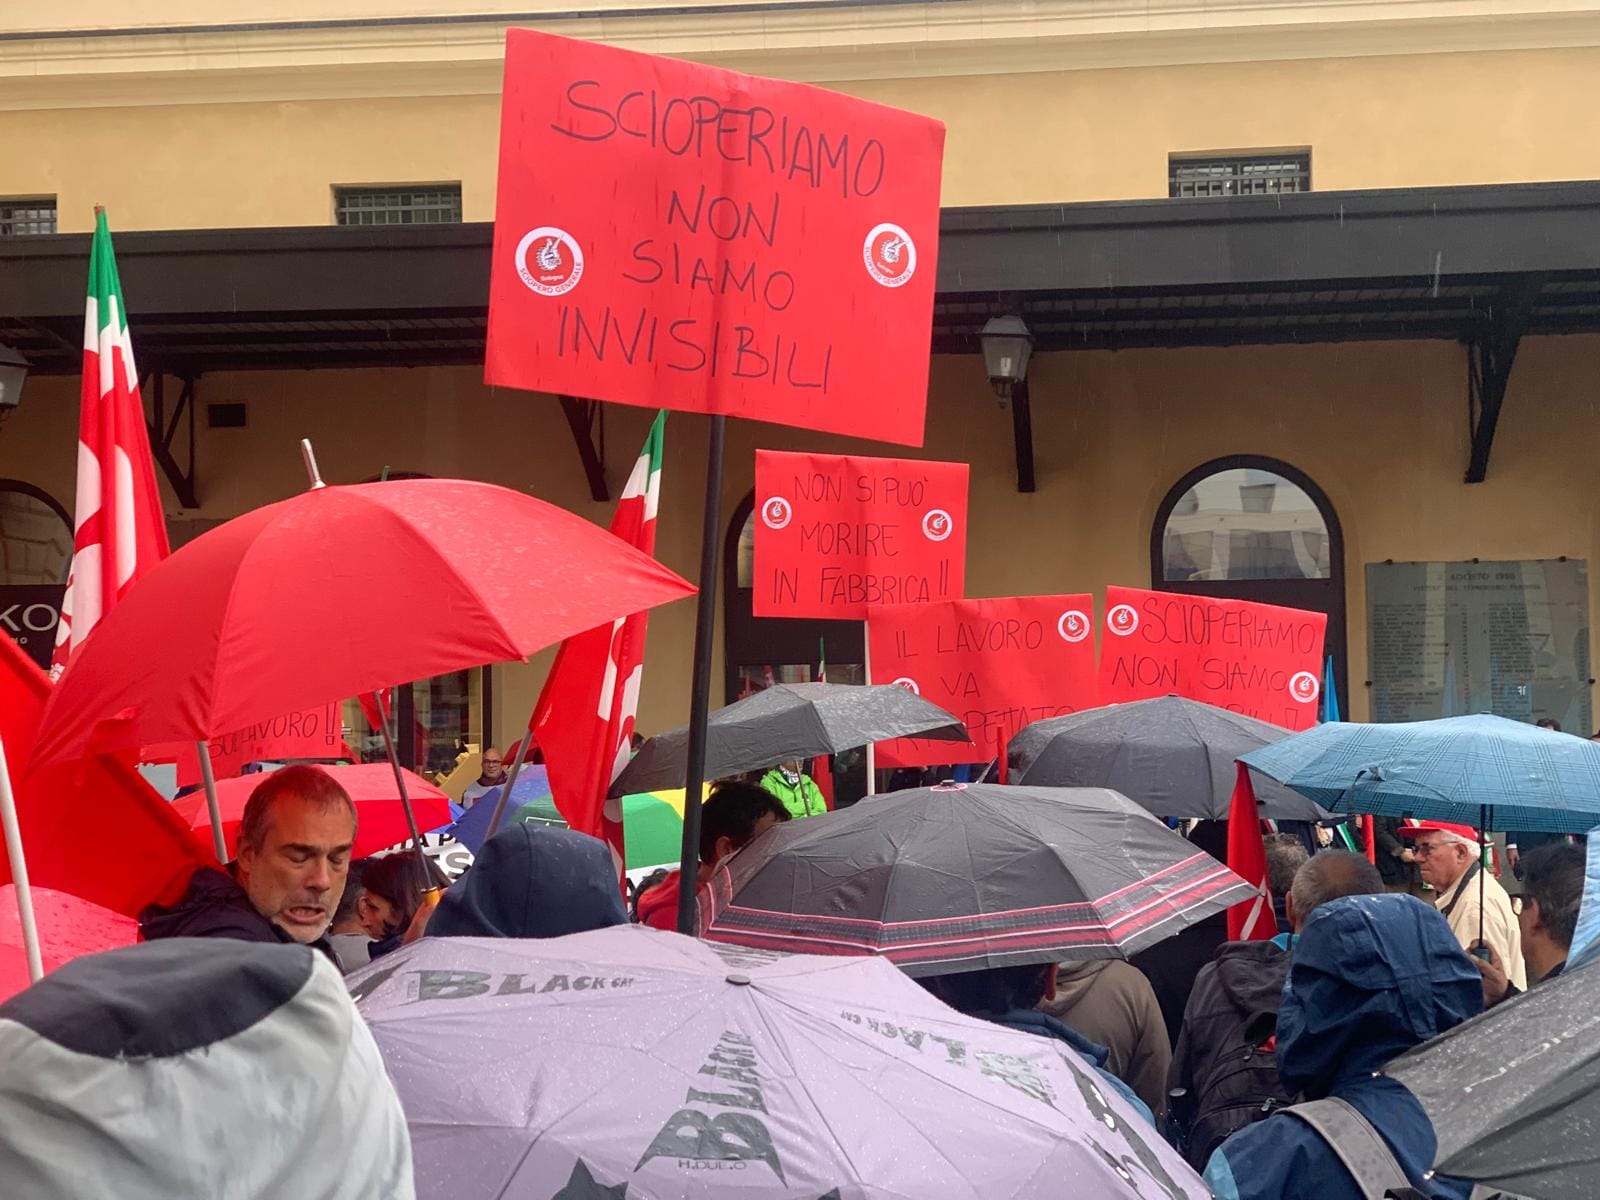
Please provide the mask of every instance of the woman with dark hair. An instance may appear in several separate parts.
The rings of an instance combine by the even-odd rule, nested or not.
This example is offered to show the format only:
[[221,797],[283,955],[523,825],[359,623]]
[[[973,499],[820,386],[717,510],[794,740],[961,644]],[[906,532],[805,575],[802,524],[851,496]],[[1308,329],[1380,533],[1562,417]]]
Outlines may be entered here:
[[[355,916],[372,941],[369,949],[370,959],[376,959],[398,948],[422,903],[415,852],[399,852],[368,860],[362,876],[360,892],[356,902]],[[438,867],[424,856],[424,863],[430,886],[445,887],[448,881]]]

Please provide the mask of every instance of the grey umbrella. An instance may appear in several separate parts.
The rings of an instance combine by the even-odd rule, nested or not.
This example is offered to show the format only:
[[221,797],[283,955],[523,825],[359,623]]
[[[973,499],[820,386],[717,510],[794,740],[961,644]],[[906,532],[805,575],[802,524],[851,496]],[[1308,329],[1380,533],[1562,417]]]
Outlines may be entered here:
[[[707,731],[705,778],[713,780],[770,766],[783,761],[836,753],[880,741],[904,737],[967,742],[967,732],[956,716],[896,685],[869,686],[810,683],[773,686],[711,714]],[[615,780],[609,793],[613,797],[683,786],[687,752],[688,726],[683,726],[650,739]]]
[[[1014,782],[1024,786],[1107,787],[1134,799],[1156,816],[1227,820],[1236,777],[1236,758],[1291,735],[1290,730],[1196,701],[1173,696],[1097,708],[1028,725],[1009,744]],[[1325,810],[1287,787],[1258,774],[1254,783],[1263,819],[1319,821],[1332,819]]]
[[1582,967],[1548,981],[1396,1059],[1382,1071],[1408,1088],[1422,1105],[1439,1139],[1434,1172],[1475,1181],[1541,1200],[1587,1200],[1600,1194],[1600,1145],[1594,1134],[1600,1123],[1600,976],[1593,967]]

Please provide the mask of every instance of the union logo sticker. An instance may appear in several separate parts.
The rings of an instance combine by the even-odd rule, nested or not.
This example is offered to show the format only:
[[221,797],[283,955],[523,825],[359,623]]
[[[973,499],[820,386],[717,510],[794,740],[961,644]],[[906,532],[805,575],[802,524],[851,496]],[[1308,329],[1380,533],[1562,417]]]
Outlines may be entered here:
[[915,272],[917,255],[914,241],[905,229],[894,223],[882,223],[873,227],[867,236],[863,248],[863,260],[869,275],[879,284],[888,288],[897,288],[908,282]]
[[533,229],[518,244],[515,259],[518,275],[529,289],[543,296],[559,296],[571,291],[580,281],[584,268],[584,254],[577,241],[566,231],[558,227],[546,226]]

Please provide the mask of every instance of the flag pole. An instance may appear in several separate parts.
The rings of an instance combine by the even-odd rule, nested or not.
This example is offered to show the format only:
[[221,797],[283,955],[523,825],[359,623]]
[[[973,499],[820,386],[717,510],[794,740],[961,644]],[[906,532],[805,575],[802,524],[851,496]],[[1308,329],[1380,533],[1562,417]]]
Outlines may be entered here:
[[196,741],[196,746],[206,799],[214,846],[219,862],[225,864],[229,861],[224,834],[212,762],[207,738]]
[[[865,796],[870,797],[876,795],[876,744],[870,741],[865,748],[866,782]],[[870,686],[873,682],[871,663],[869,623],[863,620],[863,652],[865,681]]]
[[696,930],[696,898],[706,742],[721,533],[721,496],[723,476],[726,417],[718,413],[710,418],[702,539],[684,801],[679,888],[678,932],[692,935]]
[[42,960],[28,874],[9,772],[2,741],[0,741],[0,820],[3,824],[6,852],[9,860],[28,969],[31,983],[39,981],[43,975]]
[[531,730],[534,714],[530,714],[527,730],[517,744],[518,748],[513,757],[513,762],[499,791],[485,837],[485,842],[498,831],[509,807],[509,801],[522,766],[523,761],[532,750],[532,734]]

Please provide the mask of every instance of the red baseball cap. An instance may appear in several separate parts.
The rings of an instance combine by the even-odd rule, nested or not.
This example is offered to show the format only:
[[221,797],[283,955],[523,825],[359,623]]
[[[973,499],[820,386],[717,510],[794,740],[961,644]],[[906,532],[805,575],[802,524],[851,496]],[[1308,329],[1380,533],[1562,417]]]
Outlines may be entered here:
[[1454,835],[1470,843],[1478,843],[1480,839],[1478,831],[1466,825],[1437,821],[1423,821],[1413,825],[1402,825],[1398,831],[1398,836],[1404,839],[1412,840],[1426,832],[1440,832]]

